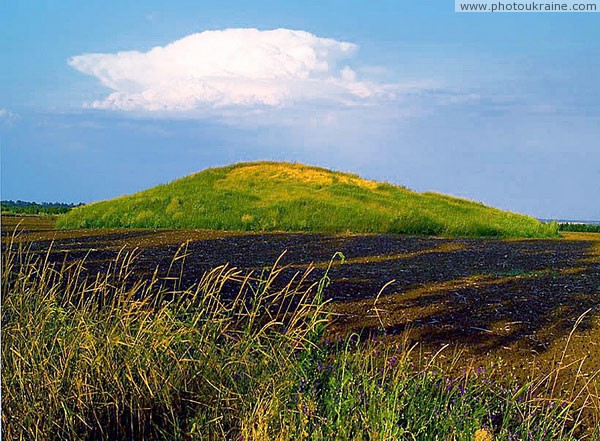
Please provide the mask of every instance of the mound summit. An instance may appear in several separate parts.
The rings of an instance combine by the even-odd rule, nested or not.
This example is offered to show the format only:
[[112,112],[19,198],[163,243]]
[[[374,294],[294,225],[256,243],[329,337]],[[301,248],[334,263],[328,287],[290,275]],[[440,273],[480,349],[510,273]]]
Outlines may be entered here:
[[467,200],[434,193],[418,193],[399,186],[362,179],[356,175],[300,164],[272,162],[253,162],[208,169],[192,175],[130,195],[77,207],[58,219],[58,228],[111,228],[115,227],[277,231],[348,232],[359,233],[399,233],[425,235],[511,237],[548,237],[557,235],[556,225],[542,223],[533,218],[500,210]]

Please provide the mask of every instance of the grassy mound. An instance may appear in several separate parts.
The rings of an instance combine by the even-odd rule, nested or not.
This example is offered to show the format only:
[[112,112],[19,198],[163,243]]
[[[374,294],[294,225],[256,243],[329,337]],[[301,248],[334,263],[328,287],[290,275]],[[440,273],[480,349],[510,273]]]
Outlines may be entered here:
[[358,176],[299,164],[268,162],[255,162],[210,169],[135,194],[76,208],[59,219],[58,228],[99,228],[122,227],[155,228],[190,228],[228,230],[396,233],[434,235],[512,237],[545,237],[558,235],[556,224],[543,224],[533,218],[503,211],[470,201],[434,193],[417,193],[402,187],[362,179]]

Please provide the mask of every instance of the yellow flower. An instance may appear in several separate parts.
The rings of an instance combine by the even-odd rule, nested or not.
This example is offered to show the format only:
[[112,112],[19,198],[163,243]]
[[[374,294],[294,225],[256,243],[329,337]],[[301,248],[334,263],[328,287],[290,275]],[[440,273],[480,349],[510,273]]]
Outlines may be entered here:
[[493,441],[494,439],[493,433],[489,430],[484,428],[477,430],[474,435],[474,441]]

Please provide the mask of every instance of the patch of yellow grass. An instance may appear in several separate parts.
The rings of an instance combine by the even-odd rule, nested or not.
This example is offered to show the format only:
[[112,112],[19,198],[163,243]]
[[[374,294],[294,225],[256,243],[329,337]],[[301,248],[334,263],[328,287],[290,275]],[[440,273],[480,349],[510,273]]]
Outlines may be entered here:
[[493,433],[487,429],[483,428],[477,430],[474,435],[474,441],[493,441],[494,439]]
[[378,182],[365,180],[348,174],[331,172],[327,170],[314,167],[310,167],[300,164],[281,163],[265,164],[251,164],[231,170],[227,176],[226,180],[232,182],[246,179],[250,177],[257,178],[267,178],[271,179],[301,182],[306,184],[328,186],[336,182],[353,185],[373,190],[378,186]]
[[584,232],[566,232],[564,231],[560,233],[568,240],[573,240],[590,241],[597,242],[600,246],[600,233]]

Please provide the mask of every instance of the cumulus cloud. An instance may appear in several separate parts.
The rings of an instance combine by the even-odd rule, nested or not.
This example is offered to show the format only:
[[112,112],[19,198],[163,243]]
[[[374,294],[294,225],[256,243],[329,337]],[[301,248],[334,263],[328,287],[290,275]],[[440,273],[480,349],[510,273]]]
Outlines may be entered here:
[[68,60],[69,65],[81,72],[95,77],[105,86],[113,91],[103,99],[87,103],[88,107],[104,109],[181,112],[220,108],[265,108],[290,107],[296,104],[310,102],[351,106],[368,103],[378,99],[394,98],[398,86],[358,78],[357,73],[343,61],[353,56],[357,49],[355,44],[317,36],[305,31],[282,29],[263,31],[255,29],[226,29],[217,31],[206,31],[190,35],[163,46],[157,46],[146,52],[128,51],[111,54],[81,54]]

